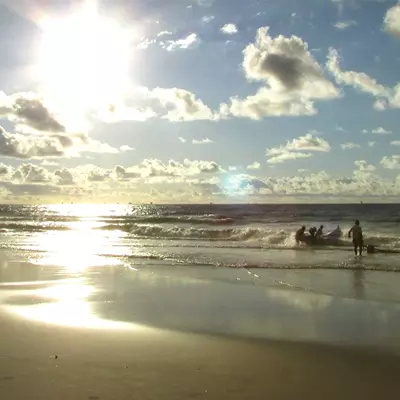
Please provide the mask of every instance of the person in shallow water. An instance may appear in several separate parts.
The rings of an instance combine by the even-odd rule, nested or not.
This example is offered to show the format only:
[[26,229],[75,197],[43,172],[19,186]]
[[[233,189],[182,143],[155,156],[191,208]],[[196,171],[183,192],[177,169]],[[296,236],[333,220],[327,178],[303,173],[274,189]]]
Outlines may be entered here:
[[314,226],[315,227],[311,227],[309,230],[310,235],[313,237],[315,237],[317,230],[318,229]]
[[317,231],[316,233],[316,237],[321,238],[323,235],[323,230],[324,226],[322,224]]
[[359,249],[359,255],[361,256],[362,255],[363,245],[363,235],[362,228],[361,228],[359,220],[356,220],[355,223],[351,229],[349,230],[348,235],[349,238],[353,237],[354,252],[356,256]]
[[295,237],[296,243],[299,244],[300,240],[300,239],[304,237],[304,233],[305,233],[306,228],[304,225],[296,232]]

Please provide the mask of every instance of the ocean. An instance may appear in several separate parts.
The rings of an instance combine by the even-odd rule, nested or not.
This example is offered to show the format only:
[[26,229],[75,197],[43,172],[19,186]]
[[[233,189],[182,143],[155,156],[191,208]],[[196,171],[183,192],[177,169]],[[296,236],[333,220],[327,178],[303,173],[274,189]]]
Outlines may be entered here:
[[[133,265],[146,264],[150,260],[159,264],[204,265],[233,268],[294,269],[310,268],[343,269],[356,267],[368,270],[391,271],[400,271],[399,259],[400,245],[400,205],[394,204],[320,205],[307,205],[1,205],[0,213],[1,247],[32,258],[37,254],[50,256],[65,250],[83,256],[122,260]],[[296,245],[293,234],[304,224],[307,228],[324,224],[324,233],[341,226],[344,236],[332,246],[309,247]],[[360,219],[366,242],[393,253],[384,256],[355,259],[351,250],[351,242],[345,235],[356,219]]]

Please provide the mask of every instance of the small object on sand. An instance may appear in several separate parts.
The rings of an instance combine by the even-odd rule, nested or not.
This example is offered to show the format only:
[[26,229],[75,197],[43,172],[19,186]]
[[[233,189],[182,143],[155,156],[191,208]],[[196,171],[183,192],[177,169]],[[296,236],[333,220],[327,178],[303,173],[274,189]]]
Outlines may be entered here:
[[58,355],[55,355],[54,358],[57,359],[58,359]]

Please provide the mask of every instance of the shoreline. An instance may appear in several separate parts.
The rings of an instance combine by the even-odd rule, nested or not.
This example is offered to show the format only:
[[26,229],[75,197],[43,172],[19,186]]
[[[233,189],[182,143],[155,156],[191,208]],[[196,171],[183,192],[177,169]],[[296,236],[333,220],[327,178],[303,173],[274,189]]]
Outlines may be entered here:
[[[10,261],[0,284],[0,304],[13,314],[25,320],[65,327],[129,330],[130,324],[177,332],[188,332],[227,338],[240,338],[278,340],[306,343],[317,343],[375,349],[400,354],[400,302],[387,300],[382,295],[392,296],[397,301],[398,281],[393,274],[357,271],[292,271],[232,269],[219,269],[207,267],[186,268],[150,264],[133,269],[120,266],[103,266],[74,271],[54,266],[36,265],[22,261],[17,265]],[[379,283],[386,292],[377,289]],[[354,293],[354,297],[347,297],[346,293]]]

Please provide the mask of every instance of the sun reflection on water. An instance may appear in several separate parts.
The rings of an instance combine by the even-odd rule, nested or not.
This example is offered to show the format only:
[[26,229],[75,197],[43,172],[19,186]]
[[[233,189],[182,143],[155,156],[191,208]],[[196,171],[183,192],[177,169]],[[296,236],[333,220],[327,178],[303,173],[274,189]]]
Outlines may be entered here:
[[65,268],[72,273],[84,272],[87,268],[105,265],[116,265],[121,262],[115,257],[110,256],[115,252],[114,244],[119,241],[119,252],[128,254],[129,250],[126,246],[120,246],[120,240],[126,233],[118,231],[108,232],[94,229],[99,225],[96,221],[88,221],[82,220],[74,223],[70,230],[62,231],[49,231],[35,237],[34,247],[39,251],[36,255],[37,259],[33,262],[43,265],[53,265]]

